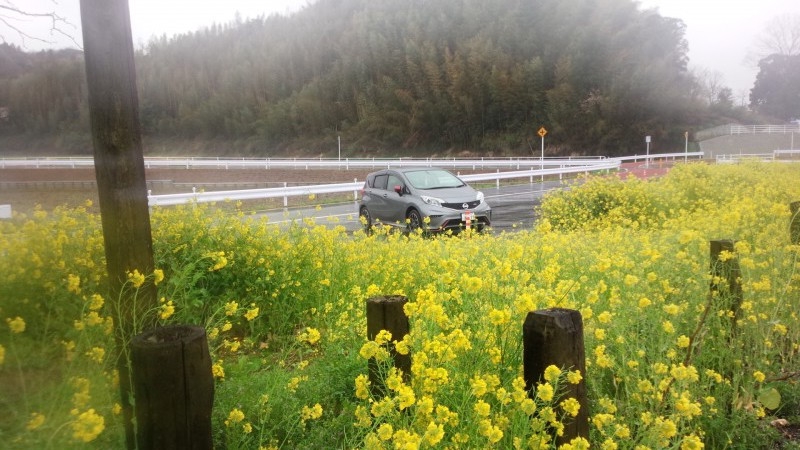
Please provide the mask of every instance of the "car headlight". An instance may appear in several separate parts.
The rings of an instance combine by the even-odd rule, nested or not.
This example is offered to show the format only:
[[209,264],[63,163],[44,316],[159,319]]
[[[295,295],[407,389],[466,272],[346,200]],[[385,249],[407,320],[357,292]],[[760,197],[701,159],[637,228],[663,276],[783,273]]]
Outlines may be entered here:
[[425,203],[434,206],[441,207],[444,202],[444,200],[437,198],[423,195],[421,198]]
[[476,195],[476,200],[483,202],[484,200],[484,194],[480,191],[478,191]]

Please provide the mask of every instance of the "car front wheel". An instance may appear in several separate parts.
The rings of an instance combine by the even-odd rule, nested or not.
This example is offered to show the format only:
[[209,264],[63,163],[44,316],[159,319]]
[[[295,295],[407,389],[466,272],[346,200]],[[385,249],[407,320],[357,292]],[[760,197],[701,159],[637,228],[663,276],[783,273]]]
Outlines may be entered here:
[[409,232],[413,232],[422,227],[423,223],[420,213],[415,209],[411,209],[407,214],[407,224]]

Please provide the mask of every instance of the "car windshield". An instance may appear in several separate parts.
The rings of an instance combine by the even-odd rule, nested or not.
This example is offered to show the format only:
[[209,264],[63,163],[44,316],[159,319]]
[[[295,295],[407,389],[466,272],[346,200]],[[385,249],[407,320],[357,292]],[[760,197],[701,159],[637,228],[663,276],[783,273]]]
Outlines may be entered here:
[[464,185],[462,181],[446,170],[437,170],[423,170],[406,172],[405,174],[411,185],[418,189],[436,189],[460,187]]

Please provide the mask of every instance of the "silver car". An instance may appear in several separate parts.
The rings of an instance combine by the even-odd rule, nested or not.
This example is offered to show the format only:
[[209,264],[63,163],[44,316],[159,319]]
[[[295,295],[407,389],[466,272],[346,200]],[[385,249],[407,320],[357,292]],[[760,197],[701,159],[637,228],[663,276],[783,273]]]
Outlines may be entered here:
[[363,188],[359,208],[359,215],[368,231],[377,222],[389,225],[404,227],[411,231],[421,229],[425,232],[460,231],[468,227],[481,231],[491,223],[491,208],[485,201],[482,193],[473,189],[449,171],[436,168],[400,168],[383,170],[369,174]]

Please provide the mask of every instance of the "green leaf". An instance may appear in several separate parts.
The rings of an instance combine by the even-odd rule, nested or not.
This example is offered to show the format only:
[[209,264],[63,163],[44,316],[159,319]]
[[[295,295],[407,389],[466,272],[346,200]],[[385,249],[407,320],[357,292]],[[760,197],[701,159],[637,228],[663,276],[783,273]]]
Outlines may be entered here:
[[771,388],[765,390],[760,393],[758,397],[758,401],[767,409],[773,410],[777,409],[780,405],[781,396],[779,392],[775,388]]

